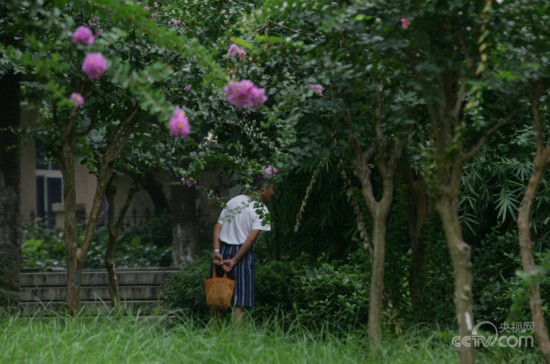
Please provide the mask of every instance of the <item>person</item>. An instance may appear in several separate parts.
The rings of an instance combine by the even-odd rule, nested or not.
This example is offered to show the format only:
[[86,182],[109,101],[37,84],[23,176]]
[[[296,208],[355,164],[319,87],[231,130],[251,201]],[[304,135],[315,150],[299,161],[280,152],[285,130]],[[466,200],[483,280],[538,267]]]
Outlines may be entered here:
[[228,273],[229,278],[234,279],[235,283],[233,298],[233,319],[238,324],[242,323],[245,310],[254,306],[255,260],[253,247],[261,231],[270,231],[269,212],[265,205],[275,192],[267,176],[257,177],[254,183],[254,191],[246,195],[239,195],[231,199],[221,213],[213,231],[213,264]]

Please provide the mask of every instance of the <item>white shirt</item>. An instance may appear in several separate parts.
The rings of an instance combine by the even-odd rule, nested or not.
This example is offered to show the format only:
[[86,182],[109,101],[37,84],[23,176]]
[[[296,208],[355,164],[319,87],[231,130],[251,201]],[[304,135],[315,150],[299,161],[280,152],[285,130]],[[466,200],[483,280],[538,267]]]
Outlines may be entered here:
[[220,240],[228,244],[235,245],[242,245],[246,239],[251,230],[271,231],[270,223],[265,223],[261,220],[269,215],[267,208],[263,203],[256,201],[245,195],[238,195],[230,200],[221,213],[218,222],[222,225],[220,233]]

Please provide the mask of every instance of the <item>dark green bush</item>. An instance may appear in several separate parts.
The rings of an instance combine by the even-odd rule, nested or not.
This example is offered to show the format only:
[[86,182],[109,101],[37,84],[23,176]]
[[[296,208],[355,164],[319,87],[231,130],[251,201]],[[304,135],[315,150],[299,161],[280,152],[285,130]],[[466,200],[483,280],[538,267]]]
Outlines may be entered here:
[[[158,236],[166,236],[166,229],[170,232],[170,221],[164,218],[153,218],[136,226],[131,226],[125,229],[118,238],[115,253],[116,267],[138,267],[169,266],[171,262],[170,248],[171,240],[160,244],[159,238],[154,237],[154,232],[158,230]],[[43,269],[65,267],[65,252],[62,230],[49,225],[40,220],[36,220],[23,227],[22,260],[22,267],[32,269],[36,268]],[[106,227],[99,227],[96,232],[85,262],[85,268],[104,268],[104,255],[108,238]],[[82,226],[78,228],[78,240],[82,241],[84,232]]]
[[[318,329],[323,325],[327,325],[334,330],[347,330],[359,328],[367,324],[369,290],[370,282],[370,267],[365,252],[354,253],[351,261],[340,262],[336,261],[330,262],[319,259],[314,266],[303,266],[292,282],[290,298],[293,310],[292,314],[306,327]],[[356,259],[360,257],[365,259]]]
[[172,275],[166,279],[163,285],[163,297],[165,302],[170,308],[178,310],[187,315],[191,315],[197,318],[208,319],[210,311],[205,302],[204,280],[209,276],[209,272],[211,260],[206,253],[204,256],[196,260],[192,263],[185,265],[181,271]]
[[[368,305],[369,269],[365,252],[353,254],[352,259],[344,262],[329,262],[323,257],[308,263],[304,256],[293,260],[269,261],[259,260],[256,266],[256,306],[253,314],[254,318],[260,320],[282,314],[292,320],[296,319],[310,329],[320,329],[328,325],[335,330],[345,330],[362,327],[367,321]],[[204,257],[187,266],[180,272],[168,278],[164,285],[164,298],[171,308],[206,319],[210,313],[205,303],[203,281],[209,275],[210,257]]]
[[[503,233],[495,228],[476,248],[473,253],[474,294],[478,293],[474,300],[474,312],[478,320],[487,320],[499,324],[505,321],[509,314],[514,292],[518,289],[520,282],[515,272],[521,268],[517,231]],[[527,321],[527,317],[523,317],[522,320]]]

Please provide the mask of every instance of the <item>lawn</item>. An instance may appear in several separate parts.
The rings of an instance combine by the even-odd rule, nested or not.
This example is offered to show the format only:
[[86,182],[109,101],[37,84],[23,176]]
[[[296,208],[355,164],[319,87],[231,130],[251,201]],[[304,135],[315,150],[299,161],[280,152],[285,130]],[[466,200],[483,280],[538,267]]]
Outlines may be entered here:
[[[238,329],[224,322],[217,325],[207,324],[189,319],[176,319],[167,317],[111,316],[81,316],[74,318],[59,316],[40,316],[28,317],[16,315],[0,320],[0,363],[56,363],[275,363],[457,363],[458,357],[450,344],[451,332],[438,331],[434,332],[414,330],[397,337],[387,339],[381,351],[374,355],[369,351],[367,339],[362,334],[336,335],[321,331],[314,333],[296,325],[288,325],[283,331],[279,321],[255,324],[249,319],[248,323]],[[530,363],[544,362],[535,350],[499,348],[478,351],[478,362],[485,363],[525,362]]]

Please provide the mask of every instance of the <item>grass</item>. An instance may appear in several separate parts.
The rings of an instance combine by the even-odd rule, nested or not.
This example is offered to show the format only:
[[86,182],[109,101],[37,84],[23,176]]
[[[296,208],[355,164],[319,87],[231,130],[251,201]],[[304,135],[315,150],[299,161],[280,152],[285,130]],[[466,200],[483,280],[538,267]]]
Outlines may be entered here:
[[[298,325],[292,325],[283,330],[277,321],[255,325],[250,318],[246,324],[238,329],[223,321],[218,325],[209,325],[190,319],[172,319],[168,317],[108,316],[81,316],[74,318],[62,316],[26,316],[14,315],[0,321],[0,363],[60,363],[282,363],[457,363],[459,358],[450,344],[451,332],[410,331],[398,337],[385,340],[382,350],[374,355],[370,353],[367,340],[362,333],[336,336],[326,332],[313,333]],[[534,350],[529,351],[506,348],[478,351],[478,363],[532,363],[543,362],[539,354]]]

